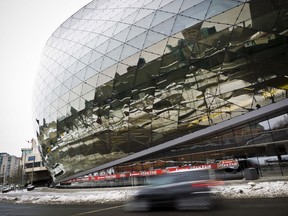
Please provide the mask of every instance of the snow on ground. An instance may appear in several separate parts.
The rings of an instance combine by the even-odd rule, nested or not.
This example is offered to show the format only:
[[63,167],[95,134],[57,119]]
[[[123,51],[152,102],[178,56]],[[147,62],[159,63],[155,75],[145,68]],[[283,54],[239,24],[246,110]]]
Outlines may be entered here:
[[[137,191],[141,190],[141,187],[129,187],[125,188],[104,188],[82,189],[64,189],[42,188],[36,188],[35,190],[31,191],[24,190],[12,191],[8,193],[0,194],[0,201],[11,201],[15,203],[23,203],[46,204],[60,204],[93,203],[97,202],[100,203],[126,201],[132,197]],[[214,187],[215,194],[217,198],[228,199],[258,198],[288,197],[288,181],[275,181],[271,182],[253,182],[233,184],[225,184],[220,186]]]
[[273,182],[259,182],[257,183],[253,182],[249,182],[245,184],[227,185],[215,187],[216,197],[227,199],[231,199],[252,198],[263,198],[284,197],[288,197],[288,181],[277,181]]

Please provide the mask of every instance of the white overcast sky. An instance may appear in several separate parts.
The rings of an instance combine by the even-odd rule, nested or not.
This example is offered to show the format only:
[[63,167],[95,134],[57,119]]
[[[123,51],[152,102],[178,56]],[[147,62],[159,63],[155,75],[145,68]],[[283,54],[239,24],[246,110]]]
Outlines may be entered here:
[[35,76],[39,67],[42,50],[46,42],[51,35],[64,21],[81,8],[92,0],[0,0],[0,152],[5,152],[17,156],[21,156],[21,149],[30,146],[26,141],[36,138],[36,133],[33,127],[32,110],[32,93]]

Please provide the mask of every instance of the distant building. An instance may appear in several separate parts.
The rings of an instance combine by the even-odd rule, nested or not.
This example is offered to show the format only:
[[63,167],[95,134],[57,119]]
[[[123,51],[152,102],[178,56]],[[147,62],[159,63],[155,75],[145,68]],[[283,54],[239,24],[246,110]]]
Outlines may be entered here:
[[46,184],[49,182],[50,176],[46,168],[43,164],[40,153],[39,152],[36,141],[33,138],[31,141],[31,148],[23,148],[21,149],[22,153],[21,162],[21,167],[23,175],[22,178],[22,183],[25,185],[32,183],[37,185],[41,185]]
[[7,153],[0,153],[0,185],[8,185],[14,183],[17,176],[18,171],[20,163],[20,158],[12,155],[10,155]]

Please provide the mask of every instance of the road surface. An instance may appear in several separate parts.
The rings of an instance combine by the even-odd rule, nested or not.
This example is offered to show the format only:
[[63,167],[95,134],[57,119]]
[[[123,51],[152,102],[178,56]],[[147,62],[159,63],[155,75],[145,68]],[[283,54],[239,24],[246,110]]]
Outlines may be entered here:
[[163,209],[147,212],[125,212],[123,209],[124,203],[117,203],[101,204],[97,203],[93,204],[71,205],[57,205],[23,204],[0,203],[0,215],[3,216],[93,216],[143,216],[147,215],[152,216],[199,216],[248,216],[252,215],[263,216],[288,216],[288,198],[267,198],[263,199],[253,199],[231,200],[222,200],[222,207],[220,207],[210,211],[188,211],[180,212],[172,209],[168,210]]

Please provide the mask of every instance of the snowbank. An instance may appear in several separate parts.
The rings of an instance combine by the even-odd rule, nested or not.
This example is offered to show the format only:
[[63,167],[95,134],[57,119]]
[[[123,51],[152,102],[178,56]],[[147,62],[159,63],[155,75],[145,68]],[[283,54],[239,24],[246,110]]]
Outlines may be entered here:
[[48,191],[47,192],[35,189],[34,191],[27,191],[27,190],[12,192],[5,194],[0,195],[0,201],[12,201],[16,203],[22,203],[45,204],[63,204],[90,203],[101,202],[99,203],[112,202],[125,201],[132,197],[137,190],[129,190],[125,189],[121,190],[113,190],[115,189],[107,190],[101,190],[97,191],[94,189],[90,190],[86,189],[83,189],[83,192],[61,192],[61,188],[56,190],[60,190],[59,192],[55,192],[56,189]]
[[[11,201],[17,203],[51,204],[62,204],[93,203],[97,202],[99,203],[112,202],[125,201],[132,197],[141,188],[137,187],[135,188],[132,187],[128,188],[122,188],[90,189],[76,190],[70,189],[68,190],[41,188],[37,188],[33,191],[29,191],[25,190],[21,191],[15,191],[0,195],[0,201]],[[230,185],[225,185],[214,187],[215,194],[217,198],[230,199],[257,198],[288,197],[288,181],[277,181],[273,182],[253,182]]]
[[227,199],[231,199],[252,198],[263,198],[284,197],[288,197],[288,182],[286,181],[278,181],[274,182],[261,182],[257,183],[253,182],[250,182],[246,184],[242,184],[226,186],[215,187],[216,197]]

